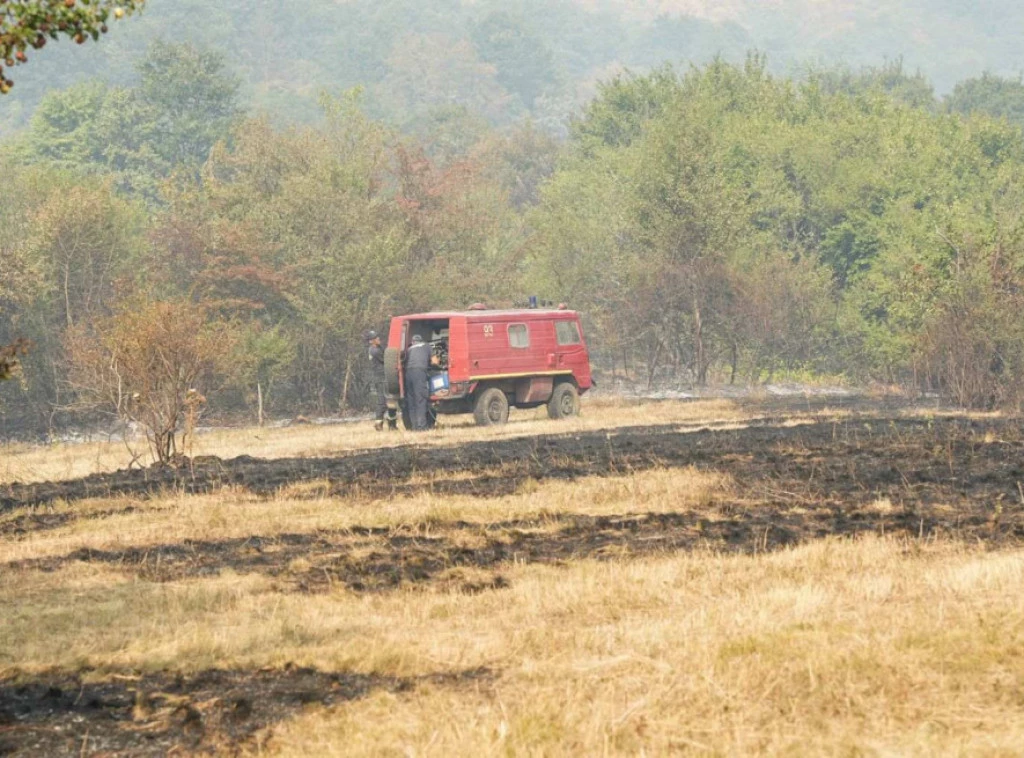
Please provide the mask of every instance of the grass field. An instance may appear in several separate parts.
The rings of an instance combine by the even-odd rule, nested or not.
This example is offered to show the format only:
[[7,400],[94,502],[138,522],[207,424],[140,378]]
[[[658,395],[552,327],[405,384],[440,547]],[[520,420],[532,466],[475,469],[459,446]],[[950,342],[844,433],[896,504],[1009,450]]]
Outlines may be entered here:
[[459,422],[425,436],[375,434],[367,425],[219,431],[200,438],[194,455],[218,457],[167,478],[145,471],[113,473],[128,461],[123,446],[7,447],[0,469],[0,637],[0,755],[258,754],[263,755],[1021,755],[1024,742],[1024,469],[1024,436],[1018,419],[931,414],[864,403],[847,406],[716,402],[587,403],[583,418],[563,424],[525,414],[504,428],[479,430]]

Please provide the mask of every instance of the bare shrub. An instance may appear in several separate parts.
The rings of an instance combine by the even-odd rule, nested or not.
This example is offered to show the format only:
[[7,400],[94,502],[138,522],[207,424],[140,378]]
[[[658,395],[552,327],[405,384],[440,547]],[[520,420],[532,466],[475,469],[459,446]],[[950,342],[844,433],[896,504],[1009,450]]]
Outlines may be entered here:
[[1024,396],[1024,378],[1024,326],[1020,321],[1020,309],[1024,303],[1013,280],[993,275],[991,266],[981,270],[959,274],[947,294],[935,307],[933,315],[923,332],[920,343],[926,387],[939,390],[963,408],[986,409],[1019,407]]
[[151,301],[144,298],[134,298],[123,303],[113,315],[97,320],[87,328],[77,327],[69,330],[66,339],[73,385],[80,400],[84,405],[107,410],[124,420],[136,423],[144,432],[154,459],[163,464],[171,462],[184,451],[202,412],[209,391],[223,385],[229,375],[237,339],[229,325],[210,320],[204,308],[194,303],[181,301]]
[[[778,370],[792,370],[814,365],[826,338],[831,299],[831,273],[808,258],[796,261],[784,253],[762,255],[730,273],[732,294],[727,322],[731,327],[740,353],[749,369],[751,379],[759,380],[764,376],[770,382]],[[732,376],[736,374],[737,357],[734,352]]]

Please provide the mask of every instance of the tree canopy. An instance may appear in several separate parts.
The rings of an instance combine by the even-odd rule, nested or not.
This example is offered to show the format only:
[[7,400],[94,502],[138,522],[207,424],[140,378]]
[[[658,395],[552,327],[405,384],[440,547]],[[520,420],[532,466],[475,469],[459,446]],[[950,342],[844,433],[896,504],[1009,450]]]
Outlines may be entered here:
[[[338,412],[364,404],[368,382],[360,334],[394,314],[486,302],[506,306],[530,294],[571,304],[583,311],[595,368],[616,380],[691,385],[829,376],[936,391],[972,408],[1024,405],[1024,329],[1016,315],[1024,304],[1024,132],[994,106],[943,107],[924,79],[898,62],[871,69],[813,69],[794,79],[773,74],[764,56],[609,76],[560,139],[530,119],[498,123],[474,111],[498,95],[522,102],[471,47],[444,46],[441,32],[408,43],[446,52],[418,88],[410,59],[396,88],[424,117],[402,128],[375,112],[370,88],[321,95],[317,123],[283,125],[267,114],[252,116],[241,104],[239,76],[220,54],[188,43],[153,43],[131,84],[84,83],[48,94],[26,132],[1,157],[8,198],[0,210],[0,344],[32,340],[19,380],[0,387],[4,417],[21,428],[93,419],[98,376],[114,332],[132,328],[131,313],[149,313],[154,335],[165,314],[187,312],[232,350],[230,361],[213,354],[197,377],[209,413],[245,413],[260,397],[268,412]],[[480,100],[448,102],[451,71],[490,78]]]

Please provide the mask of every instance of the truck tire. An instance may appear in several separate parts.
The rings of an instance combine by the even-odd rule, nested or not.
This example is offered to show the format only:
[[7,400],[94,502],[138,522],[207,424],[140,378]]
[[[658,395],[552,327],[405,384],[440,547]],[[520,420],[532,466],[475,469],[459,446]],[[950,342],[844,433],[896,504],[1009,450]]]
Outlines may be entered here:
[[477,425],[482,426],[502,425],[507,422],[509,415],[509,404],[508,399],[504,391],[497,387],[486,388],[477,398],[474,407],[474,416]]
[[384,353],[384,365],[385,387],[388,394],[396,396],[400,395],[400,381],[399,374],[400,370],[401,352],[399,348],[387,347]]
[[570,382],[563,382],[556,385],[547,406],[548,416],[552,419],[561,419],[579,415],[579,396],[576,387]]

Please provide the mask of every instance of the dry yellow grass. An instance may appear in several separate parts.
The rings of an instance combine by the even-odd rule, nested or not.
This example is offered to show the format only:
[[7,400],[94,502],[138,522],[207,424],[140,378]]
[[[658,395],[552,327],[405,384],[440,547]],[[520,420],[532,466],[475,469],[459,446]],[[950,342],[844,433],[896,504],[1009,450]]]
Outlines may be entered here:
[[[312,482],[291,486],[274,498],[263,499],[241,489],[226,489],[210,495],[190,496],[179,494],[149,499],[96,500],[53,506],[53,512],[96,513],[120,506],[138,510],[72,521],[68,525],[0,543],[0,562],[60,555],[81,548],[111,550],[174,543],[186,540],[215,540],[363,527],[414,528],[427,524],[461,521],[481,524],[555,514],[597,515],[662,512],[701,507],[711,512],[715,499],[729,488],[729,478],[718,473],[688,468],[652,470],[639,477],[588,477],[577,481],[527,482],[515,494],[494,498],[437,495],[427,490],[408,497],[394,499],[325,497],[326,483]],[[0,517],[0,521],[18,517],[26,508]]]
[[24,668],[96,666],[109,671],[305,664],[325,668],[410,677],[489,666],[496,678],[460,687],[424,684],[402,694],[379,693],[333,708],[312,710],[279,727],[270,746],[280,755],[580,755],[691,752],[702,754],[968,754],[1013,755],[1024,742],[1020,689],[1024,676],[1024,612],[1017,598],[1024,567],[1021,553],[991,555],[948,544],[913,546],[875,538],[853,542],[831,540],[773,555],[733,558],[702,554],[627,562],[578,562],[564,568],[521,566],[509,568],[510,589],[475,594],[406,592],[361,596],[342,591],[310,597],[273,591],[263,578],[230,576],[161,586],[125,580],[111,570],[79,565],[54,575],[5,575],[0,581],[2,662]]
[[[521,572],[505,600],[466,600],[394,616],[402,628],[377,630],[383,642],[406,639],[395,662],[422,661],[421,666],[491,664],[502,672],[493,686],[459,692],[437,686],[403,696],[381,693],[330,712],[311,713],[282,728],[275,741],[278,754],[441,755],[763,754],[852,755],[1019,754],[1024,735],[1019,689],[1024,668],[1024,613],[1014,595],[1024,574],[1024,555],[980,556],[943,545],[915,554],[894,543],[871,539],[853,543],[827,542],[769,557],[724,559],[709,556]],[[469,608],[483,606],[481,619]]]
[[[369,527],[430,530],[455,521],[479,524],[526,518],[572,514],[607,515],[698,510],[714,520],[720,499],[743,500],[726,471],[658,469],[638,475],[524,483],[516,493],[488,499],[432,494],[429,474],[418,475],[422,490],[404,498],[330,497],[327,482],[301,482],[263,500],[239,489],[192,497],[171,493],[159,497],[53,504],[50,510],[88,517],[0,542],[0,674],[80,670],[93,680],[128,671],[202,671],[212,668],[311,665],[321,669],[410,678],[487,668],[489,676],[460,682],[422,681],[403,691],[374,690],[366,697],[328,707],[310,706],[291,720],[273,725],[266,750],[275,755],[879,755],[1020,755],[1024,739],[1024,607],[1018,597],[1024,574],[1024,551],[995,552],[954,542],[910,542],[883,538],[829,539],[767,555],[727,556],[704,550],[540,565],[509,562],[499,568],[509,586],[468,594],[440,584],[361,594],[339,586],[317,594],[299,593],[266,575],[233,573],[153,583],[118,565],[69,561],[52,570],[10,566],[10,561],[61,556],[81,548],[116,550],[170,543]],[[497,431],[458,427],[427,436],[393,438],[439,445],[512,434],[670,421],[742,425],[746,413],[727,403],[611,407],[565,426],[530,420]],[[204,438],[217,455],[313,455],[365,448],[382,439],[364,428],[305,428],[273,431],[258,449],[245,431],[226,431]],[[97,449],[81,446],[53,464],[23,449],[5,471],[84,470],[103,463]],[[480,535],[464,529],[451,537],[467,549],[481,545]],[[888,514],[897,506],[879,498],[867,510]],[[452,568],[473,578],[473,567]],[[302,571],[304,555],[290,567]]]
[[[553,423],[543,410],[513,411],[509,425],[482,429],[473,425],[471,416],[441,416],[438,428],[430,434],[416,435],[405,432],[375,433],[369,420],[323,425],[306,424],[277,428],[224,428],[197,435],[188,455],[212,455],[227,458],[244,454],[263,458],[332,456],[360,450],[405,445],[452,445],[471,441],[663,424],[713,425],[717,428],[739,428],[749,421],[766,415],[755,403],[740,405],[730,400],[659,401],[585,397],[581,417]],[[35,445],[20,443],[0,443],[0,483],[65,480],[125,468],[133,459],[123,442],[96,442]],[[844,409],[799,410],[801,403],[793,400],[794,410],[788,414],[790,425],[817,418],[839,418],[850,414]],[[913,408],[892,415],[935,416],[998,417],[1000,413],[963,413]],[[140,440],[131,443],[134,449],[144,454],[145,444]],[[149,455],[141,455],[140,463],[149,464]]]
[[[480,428],[472,425],[472,416],[441,416],[438,429],[429,434],[414,435],[406,432],[375,433],[369,421],[324,425],[302,425],[280,428],[258,428],[220,429],[196,436],[190,455],[214,455],[227,458],[244,454],[262,458],[331,456],[353,451],[410,444],[425,445],[451,445],[470,441],[666,423],[715,424],[741,423],[762,414],[755,408],[742,408],[727,400],[649,402],[587,399],[581,417],[561,422],[551,422],[543,409],[513,412],[510,424],[500,427]],[[21,444],[0,445],[0,483],[63,480],[126,467],[132,459],[123,442],[87,442],[37,446]],[[141,450],[145,447],[141,442],[134,445]]]

